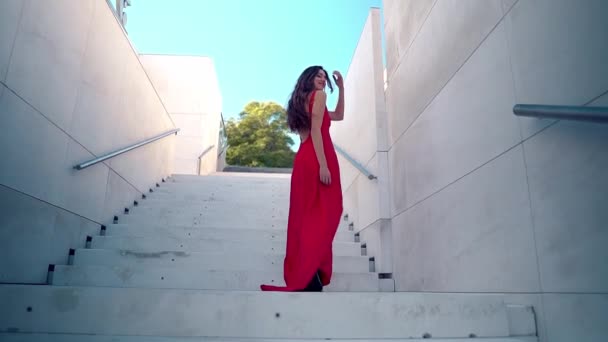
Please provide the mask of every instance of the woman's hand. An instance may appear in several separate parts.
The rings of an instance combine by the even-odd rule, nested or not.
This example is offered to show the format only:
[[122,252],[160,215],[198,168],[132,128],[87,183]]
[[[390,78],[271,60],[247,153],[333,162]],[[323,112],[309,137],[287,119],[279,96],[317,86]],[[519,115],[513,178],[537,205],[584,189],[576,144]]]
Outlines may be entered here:
[[344,88],[344,83],[343,78],[340,72],[336,70],[334,70],[332,76],[333,74],[333,78],[338,88],[341,90]]
[[331,175],[329,170],[327,166],[321,166],[320,169],[320,182],[326,185],[330,185],[331,183]]

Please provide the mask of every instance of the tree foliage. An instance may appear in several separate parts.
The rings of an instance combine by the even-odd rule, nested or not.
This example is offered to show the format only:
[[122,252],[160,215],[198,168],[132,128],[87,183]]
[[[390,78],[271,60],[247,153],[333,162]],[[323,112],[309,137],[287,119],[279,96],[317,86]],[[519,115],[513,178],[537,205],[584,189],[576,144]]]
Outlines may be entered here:
[[275,167],[288,168],[292,167],[295,154],[290,147],[295,143],[288,133],[288,129],[286,121],[286,110],[280,105],[273,102],[249,102],[239,116],[238,120],[232,119],[226,123],[226,130],[229,146],[227,151],[226,160],[229,165],[233,165],[253,167]]

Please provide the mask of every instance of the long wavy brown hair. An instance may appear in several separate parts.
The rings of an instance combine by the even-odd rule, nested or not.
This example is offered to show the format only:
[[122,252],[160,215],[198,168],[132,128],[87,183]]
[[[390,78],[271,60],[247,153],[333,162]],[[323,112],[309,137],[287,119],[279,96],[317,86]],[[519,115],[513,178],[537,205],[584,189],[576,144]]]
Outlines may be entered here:
[[299,132],[309,130],[311,125],[310,117],[308,112],[307,103],[308,96],[315,88],[314,83],[314,79],[320,69],[325,73],[327,85],[332,93],[333,91],[333,86],[326,70],[321,66],[310,66],[304,70],[298,79],[287,106],[287,122],[288,126],[292,132]]

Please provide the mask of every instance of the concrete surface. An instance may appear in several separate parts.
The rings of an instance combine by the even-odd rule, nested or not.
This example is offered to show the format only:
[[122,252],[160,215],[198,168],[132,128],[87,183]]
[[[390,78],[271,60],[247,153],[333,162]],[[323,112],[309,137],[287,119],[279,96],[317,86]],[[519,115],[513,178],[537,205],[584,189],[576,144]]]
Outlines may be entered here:
[[[386,96],[389,124],[389,158],[391,218],[394,277],[397,291],[427,290],[438,291],[498,291],[520,296],[520,304],[535,305],[541,341],[599,340],[608,333],[605,322],[591,319],[585,324],[574,317],[600,317],[598,306],[589,299],[607,292],[608,276],[601,264],[606,258],[606,215],[601,204],[606,202],[607,185],[602,176],[608,169],[604,152],[608,143],[605,126],[514,117],[512,107],[517,103],[580,105],[601,105],[606,103],[608,72],[606,65],[608,46],[602,43],[608,34],[608,24],[599,17],[608,10],[606,2],[597,0],[481,1],[406,1],[384,0],[387,52],[387,83]],[[547,305],[545,296],[551,296],[553,303],[563,303],[568,309],[560,310],[556,304]]]
[[[105,235],[110,236],[129,236],[134,237],[157,236],[163,236],[171,238],[218,239],[248,241],[252,240],[257,241],[277,241],[286,239],[286,230],[282,229],[258,229],[240,228],[232,227],[228,229],[213,227],[202,229],[199,227],[177,226],[129,224],[111,224],[106,227]],[[353,231],[337,231],[334,241],[343,242],[354,242],[355,240]]]
[[[0,308],[0,331],[6,332],[8,328],[24,333],[54,333],[178,336],[210,336],[223,337],[246,336],[250,338],[386,338],[421,337],[426,333],[436,337],[468,337],[470,333],[480,337],[506,337],[510,334],[507,310],[500,295],[392,293],[321,293],[313,294],[291,293],[236,292],[157,289],[6,286],[0,290],[0,301],[6,304]],[[345,329],[343,324],[334,324],[337,317],[348,322],[360,322]]]
[[[274,271],[279,271],[283,269],[284,254],[259,253],[255,254],[237,251],[227,251],[220,253],[169,251],[147,252],[135,252],[128,250],[88,249],[76,249],[74,259],[74,265],[134,266],[138,265],[169,266],[177,267],[186,266],[195,266],[202,270],[212,270],[216,269],[229,270]],[[360,273],[369,271],[369,264],[368,257],[360,256],[334,256],[334,271],[339,272]]]
[[[425,11],[418,12],[420,20],[424,22],[411,46],[398,57],[398,66],[393,73],[388,75],[388,86],[386,96],[388,113],[389,145],[394,144],[448,82],[500,20],[503,14],[500,0],[480,1],[476,0],[458,1],[436,1],[427,19]],[[395,12],[391,25],[401,25],[411,14],[406,8]]]
[[0,11],[0,82],[4,82],[6,77],[7,72],[13,45],[18,26],[18,22],[21,14],[24,2],[20,0],[6,0],[2,5],[2,11]]
[[[236,250],[255,254],[258,253],[285,253],[286,240],[266,241],[252,241],[221,239],[198,239],[190,237],[186,238],[171,238],[163,236],[151,237],[125,237],[103,236],[94,236],[91,243],[91,248],[96,249],[114,249],[123,250],[127,249],[140,252],[156,252],[166,250],[177,251],[196,252],[217,253],[223,251],[234,251]],[[333,251],[334,255],[343,256],[361,256],[361,247],[359,243],[351,242],[334,242],[333,247]]]
[[467,62],[435,98],[422,115],[409,129],[408,133],[393,146],[389,155],[391,180],[397,191],[392,192],[393,216],[404,211],[518,144],[521,140],[517,117],[511,114],[515,99],[510,74],[509,52],[505,43],[504,25],[499,25],[490,37],[485,40]]
[[522,149],[519,147],[504,155],[416,206],[393,219],[392,225],[394,241],[394,277],[399,290],[429,291],[502,292],[536,292],[540,290],[532,226],[530,220],[530,206],[525,181],[526,177]]
[[[140,58],[141,62],[149,76],[151,81],[176,125],[181,130],[176,140],[174,172],[186,174],[208,174],[214,172],[218,169],[219,133],[221,123],[222,99],[213,59],[208,57],[198,56],[156,55],[142,54]],[[211,149],[199,160],[200,155],[209,148]]]
[[0,239],[2,246],[0,250],[0,283],[17,283],[21,282],[46,284],[48,263],[65,264],[68,260],[68,248],[84,247],[86,236],[96,234],[99,230],[98,224],[68,211],[61,209],[5,186],[0,186]]
[[[171,173],[171,164],[167,157],[173,152],[172,137],[81,171],[73,170],[74,165],[166,131],[174,126],[156,94],[128,40],[106,1],[73,1],[61,0],[52,2],[10,1],[0,3],[0,125],[5,130],[0,139],[3,166],[0,171],[0,186],[4,188],[2,201],[21,214],[8,220],[23,228],[16,230],[9,225],[12,235],[1,243],[0,253],[9,264],[2,272],[1,282],[44,283],[47,264],[64,260],[68,249],[83,246],[85,237],[92,231],[91,226],[102,222],[120,212],[157,181]],[[16,221],[17,217],[33,224],[22,225]],[[42,214],[39,208],[47,208],[52,215]],[[24,215],[34,216],[34,220],[24,219]],[[61,225],[54,217],[61,217]]]
[[[340,163],[345,212],[349,213],[349,221],[353,223],[355,231],[361,231],[381,220],[390,218],[390,192],[388,154],[388,126],[384,92],[384,70],[382,56],[381,18],[379,9],[371,9],[345,77],[345,119],[332,125],[332,140],[351,157],[378,178],[372,181],[366,177],[342,155],[338,155]],[[381,238],[379,230],[369,229],[362,238],[361,242],[370,242],[374,255],[383,254],[382,265],[376,264],[384,270],[391,269],[391,254],[379,251],[390,251],[390,246],[381,246],[382,243],[386,244],[391,239]]]
[[604,265],[608,255],[605,247],[608,242],[608,230],[606,225],[608,214],[605,209],[608,198],[608,180],[600,175],[605,174],[608,169],[608,156],[605,152],[608,145],[608,126],[566,122],[560,122],[524,143],[533,222],[535,230],[537,252],[539,257],[540,279],[544,291],[556,292],[601,293],[608,291],[608,270]]
[[[264,271],[235,270],[231,271],[217,269],[209,270],[202,270],[196,265],[185,267],[133,266],[101,266],[97,265],[85,266],[65,266],[59,265],[54,268],[52,285],[58,286],[126,287],[143,288],[158,288],[239,291],[258,291],[261,284],[269,284],[284,285],[283,272],[279,270],[274,272]],[[329,286],[324,287],[325,292],[378,292],[378,277],[376,273],[367,272],[363,273],[357,273],[335,272]]]

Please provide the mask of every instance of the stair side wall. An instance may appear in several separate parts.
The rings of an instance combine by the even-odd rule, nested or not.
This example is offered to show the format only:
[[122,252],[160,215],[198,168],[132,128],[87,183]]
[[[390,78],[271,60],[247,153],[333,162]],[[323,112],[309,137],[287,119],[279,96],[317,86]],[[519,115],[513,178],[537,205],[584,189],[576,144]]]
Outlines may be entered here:
[[100,225],[109,221],[172,172],[174,135],[81,171],[73,170],[75,165],[165,132],[175,127],[108,2],[101,0],[71,1],[31,1],[9,0],[0,2],[0,123],[0,153],[2,160],[0,177],[0,283],[45,283],[48,264],[67,264],[69,248],[84,247],[86,235],[98,233]]

